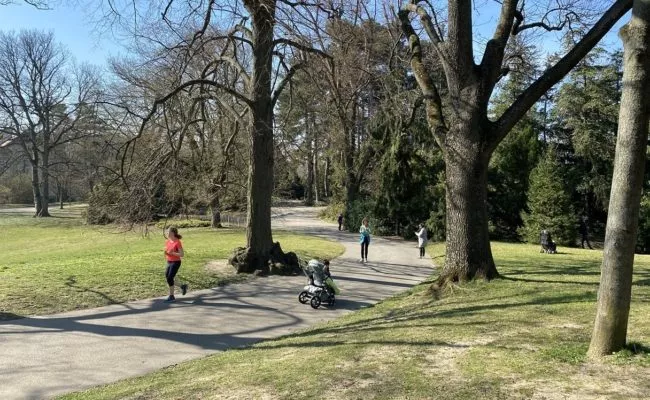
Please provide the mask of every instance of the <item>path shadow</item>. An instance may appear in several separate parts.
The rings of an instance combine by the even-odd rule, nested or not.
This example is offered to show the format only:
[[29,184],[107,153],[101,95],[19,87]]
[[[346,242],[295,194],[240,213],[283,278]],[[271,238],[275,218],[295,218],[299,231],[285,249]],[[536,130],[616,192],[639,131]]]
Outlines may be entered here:
[[0,321],[11,321],[13,320],[25,318],[25,316],[20,315],[9,312],[1,312],[0,310]]
[[347,276],[343,276],[337,275],[335,278],[336,281],[346,281],[362,283],[370,284],[380,286],[393,286],[406,288],[410,288],[414,286],[412,283],[403,283],[391,281],[383,281]]
[[[29,317],[8,321],[0,321],[0,329],[4,325],[19,326],[27,329],[21,330],[12,329],[2,332],[2,335],[23,334],[48,334],[64,332],[78,332],[89,333],[109,337],[141,337],[165,340],[192,345],[209,350],[223,350],[227,348],[247,345],[264,339],[264,336],[250,336],[257,333],[295,326],[303,322],[302,318],[272,307],[266,307],[251,303],[239,297],[228,296],[229,304],[219,300],[220,296],[208,298],[213,293],[208,293],[181,300],[175,304],[164,303],[162,299],[150,301],[148,305],[137,308],[125,305],[113,306],[121,309],[77,316],[37,318]],[[272,313],[277,315],[271,320],[280,321],[255,328],[245,329],[226,334],[209,334],[191,333],[169,330],[108,325],[97,323],[101,321],[120,316],[135,316],[140,315],[144,318],[156,318],[155,313],[173,307],[198,307],[222,310],[238,310],[249,309],[262,310],[266,313]]]

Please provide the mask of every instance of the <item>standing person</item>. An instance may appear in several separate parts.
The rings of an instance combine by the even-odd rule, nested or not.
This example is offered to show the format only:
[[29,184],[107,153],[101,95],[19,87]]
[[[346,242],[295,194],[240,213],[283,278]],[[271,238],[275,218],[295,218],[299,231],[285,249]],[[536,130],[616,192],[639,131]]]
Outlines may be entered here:
[[418,239],[418,245],[420,253],[420,257],[418,258],[422,259],[425,255],[425,247],[427,243],[428,239],[427,235],[427,231],[423,223],[419,224],[419,231],[414,233],[417,235]]
[[361,226],[359,230],[360,234],[361,254],[361,258],[360,262],[367,262],[368,256],[368,248],[370,241],[370,233],[371,235],[370,229],[368,225],[368,219],[364,218]]
[[343,222],[343,215],[341,212],[338,216],[338,230],[341,231]]
[[588,220],[586,215],[583,215],[580,220],[580,224],[579,231],[581,235],[581,245],[584,250],[585,246],[585,242],[586,242],[590,250],[592,247],[588,239]]
[[[168,233],[168,239],[165,244],[164,254],[166,255],[167,265],[165,274],[169,290],[169,295],[165,302],[171,302],[175,301],[174,290],[175,283],[174,282],[175,277],[181,265],[181,259],[184,255],[184,252],[181,240],[182,238],[176,227],[170,227]],[[185,295],[187,291],[187,284],[182,284],[181,287],[182,294]]]

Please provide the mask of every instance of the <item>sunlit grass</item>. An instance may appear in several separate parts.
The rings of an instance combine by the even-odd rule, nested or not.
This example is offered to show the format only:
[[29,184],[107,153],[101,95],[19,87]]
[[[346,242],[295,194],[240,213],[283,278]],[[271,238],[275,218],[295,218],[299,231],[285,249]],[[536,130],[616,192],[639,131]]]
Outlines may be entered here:
[[[161,229],[154,229],[146,235],[141,231],[125,231],[115,226],[101,227],[87,226],[70,210],[69,217],[63,217],[42,219],[0,213],[0,228],[4,250],[0,260],[0,319],[26,315],[45,314],[122,302],[164,295],[166,290],[164,275],[165,263],[162,252],[164,241]],[[204,268],[208,261],[227,258],[235,247],[245,244],[245,231],[238,229],[191,228],[182,231],[186,255],[179,273],[181,279],[189,283],[192,290],[212,287],[233,280],[242,280],[241,276],[219,275]],[[295,251],[302,257],[335,257],[343,252],[342,245],[322,239],[301,236],[284,232],[274,233],[274,240],[279,241],[285,251]]]

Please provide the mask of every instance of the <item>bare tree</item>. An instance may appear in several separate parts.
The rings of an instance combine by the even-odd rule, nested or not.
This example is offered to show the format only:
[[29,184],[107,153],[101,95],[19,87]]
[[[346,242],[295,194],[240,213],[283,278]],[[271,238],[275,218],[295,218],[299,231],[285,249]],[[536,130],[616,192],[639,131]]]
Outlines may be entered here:
[[613,176],[609,206],[602,268],[598,299],[598,307],[589,352],[592,357],[601,357],[622,349],[626,343],[627,329],[630,306],[634,258],[637,236],[640,202],[643,183],[650,118],[650,56],[650,0],[634,0],[631,21],[621,29],[620,34],[624,47],[624,61],[623,84]]
[[[411,67],[425,100],[427,118],[431,131],[444,153],[446,168],[446,260],[440,282],[466,281],[476,278],[492,279],[498,276],[489,243],[487,209],[487,173],[489,161],[494,150],[515,125],[546,91],[556,84],[581,60],[631,7],[632,0],[616,0],[611,5],[572,48],[523,91],[496,121],[488,118],[488,105],[497,83],[507,74],[508,66],[504,57],[508,43],[513,36],[532,29],[551,30],[564,30],[581,20],[572,3],[567,6],[551,8],[536,20],[529,18],[535,14],[524,7],[530,4],[517,0],[502,1],[501,13],[494,34],[488,41],[479,64],[474,61],[474,37],[472,21],[472,2],[468,0],[448,0],[447,5],[447,27],[443,30],[439,23],[438,10],[428,9],[421,1],[413,0],[404,5],[398,13],[402,28],[412,52]],[[435,53],[443,67],[449,104],[443,104],[440,87],[434,82],[428,69],[423,62],[423,47],[411,21],[411,15],[415,15],[429,38]],[[541,8],[536,3],[532,10]]]
[[[197,90],[220,101],[225,97],[245,105],[248,110],[248,115],[246,127],[250,144],[250,161],[248,174],[247,237],[246,248],[238,250],[231,261],[241,272],[268,268],[272,253],[284,259],[279,245],[273,243],[271,228],[271,200],[273,188],[274,156],[273,126],[274,108],[280,94],[297,70],[301,69],[302,53],[307,52],[325,54],[305,43],[289,37],[276,37],[278,6],[289,8],[314,6],[308,2],[281,0],[243,0],[239,2],[202,1],[178,2],[169,0],[154,14],[162,17],[165,33],[158,31],[156,36],[146,30],[138,29],[131,25],[131,32],[149,43],[155,43],[168,52],[180,52],[190,58],[198,52],[203,52],[206,44],[221,41],[226,42],[205,66],[201,76],[189,78],[182,74],[183,80],[165,95],[157,98],[140,131],[144,131],[145,124],[164,109],[166,103],[182,92]],[[214,78],[215,72],[228,67],[239,72],[239,78],[235,85],[226,84]],[[189,36],[182,28],[197,22],[197,30]],[[161,37],[165,39],[177,38],[177,44],[163,43]],[[140,9],[135,5],[135,14],[139,15]],[[288,64],[292,60],[297,63]]]
[[97,77],[95,71],[86,67],[72,68],[64,49],[54,41],[53,34],[34,31],[24,31],[20,33],[0,33],[0,130],[17,140],[32,166],[32,183],[36,217],[48,217],[50,153],[53,149],[66,143],[78,140],[87,134],[81,129],[77,129],[84,120],[84,115],[78,112],[91,103],[97,94]]

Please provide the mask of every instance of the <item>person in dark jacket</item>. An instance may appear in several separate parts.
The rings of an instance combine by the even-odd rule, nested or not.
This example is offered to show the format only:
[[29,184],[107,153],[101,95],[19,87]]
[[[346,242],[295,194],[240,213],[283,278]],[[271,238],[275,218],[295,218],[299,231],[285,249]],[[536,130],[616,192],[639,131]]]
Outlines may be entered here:
[[585,241],[587,244],[589,249],[593,249],[589,241],[588,236],[589,235],[588,228],[588,219],[586,215],[583,215],[580,220],[580,223],[579,232],[581,236],[581,245],[584,250],[585,246]]

